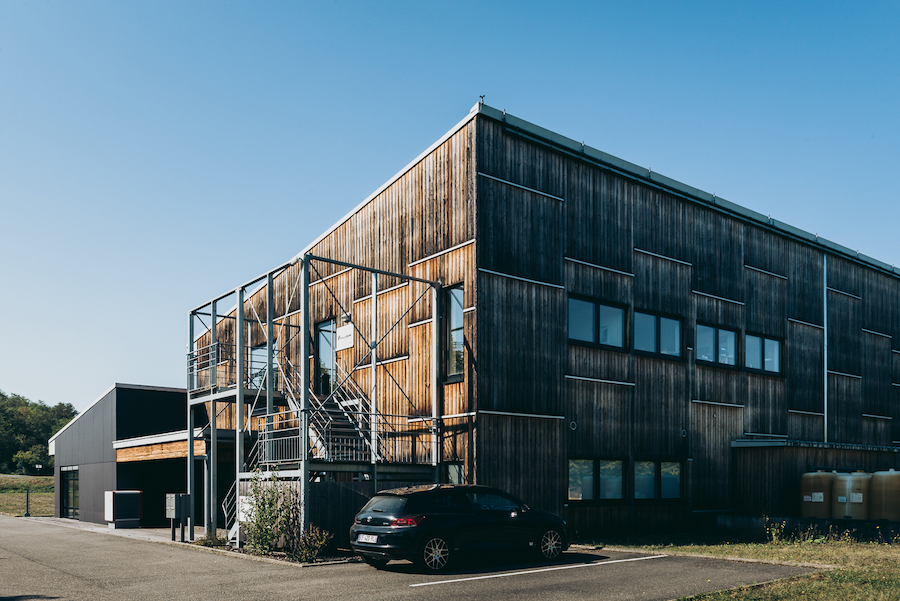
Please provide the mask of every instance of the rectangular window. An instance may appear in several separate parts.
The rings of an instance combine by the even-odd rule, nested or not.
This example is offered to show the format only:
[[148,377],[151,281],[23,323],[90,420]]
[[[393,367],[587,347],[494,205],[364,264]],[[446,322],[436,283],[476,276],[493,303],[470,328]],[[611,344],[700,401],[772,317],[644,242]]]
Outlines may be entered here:
[[735,344],[736,336],[735,332],[727,330],[718,329],[718,363],[726,365],[735,365]]
[[732,366],[736,365],[736,332],[729,330],[697,324],[696,333],[696,360]]
[[609,346],[624,347],[624,309],[620,308],[603,305],[599,305],[599,336],[598,340],[600,344]]
[[575,460],[569,460],[568,491],[568,500],[592,500],[594,497],[594,461],[585,459],[577,459]]
[[444,323],[445,333],[445,377],[459,376],[463,375],[465,366],[464,359],[464,290],[462,284],[447,289],[445,292],[443,312],[445,317]]
[[573,298],[568,299],[568,340],[592,344],[597,344],[606,346],[623,347],[625,338],[625,312],[623,308],[605,305],[590,301]]
[[663,317],[660,317],[659,329],[660,331],[660,354],[679,357],[681,356],[681,333],[682,329],[681,322],[677,320]]
[[666,499],[676,499],[681,498],[681,464],[678,462],[661,462],[661,482],[660,484],[661,498]]
[[634,349],[637,351],[643,351],[653,353],[658,352],[657,339],[657,317],[649,314],[635,312],[634,317]]
[[780,373],[781,354],[780,350],[781,346],[779,341],[775,340],[766,339],[764,346],[764,370],[769,372]]
[[591,343],[596,342],[595,316],[595,307],[594,303],[577,299],[570,298],[568,302],[568,325],[569,339],[574,340]]
[[715,328],[701,325],[697,325],[696,336],[696,358],[702,361],[715,362]]
[[635,312],[634,321],[634,350],[653,353],[676,357],[681,357],[681,324],[679,320],[643,313]]
[[619,460],[602,460],[598,462],[598,499],[623,499],[623,461]]
[[634,475],[634,499],[652,499],[656,498],[656,487],[657,463],[653,461],[636,461],[634,464],[635,477]]
[[745,365],[747,369],[762,370],[762,339],[759,337],[750,335],[746,335],[745,340]]
[[334,319],[316,324],[315,371],[315,389],[317,394],[329,395],[333,392],[336,360],[334,346],[336,328]]
[[781,353],[781,345],[780,341],[751,335],[746,335],[745,340],[745,365],[747,369],[764,371],[772,373],[780,373]]

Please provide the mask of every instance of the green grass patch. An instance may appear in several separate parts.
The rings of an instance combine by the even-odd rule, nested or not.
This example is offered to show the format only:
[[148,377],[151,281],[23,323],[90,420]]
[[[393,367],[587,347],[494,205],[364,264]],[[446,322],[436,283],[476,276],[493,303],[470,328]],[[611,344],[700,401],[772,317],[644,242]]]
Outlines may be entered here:
[[852,533],[840,531],[817,532],[809,531],[786,535],[783,530],[769,524],[764,532],[743,532],[723,535],[721,531],[670,537],[664,540],[636,539],[607,540],[603,543],[608,546],[625,546],[653,553],[684,554],[742,558],[767,561],[808,563],[835,566],[835,568],[773,583],[724,591],[692,597],[691,599],[707,601],[850,601],[854,600],[895,601],[900,599],[900,539],[896,538],[873,542],[856,540]]
[[0,493],[19,492],[24,492],[29,489],[33,493],[39,492],[42,493],[54,493],[54,476],[10,476],[0,475]]

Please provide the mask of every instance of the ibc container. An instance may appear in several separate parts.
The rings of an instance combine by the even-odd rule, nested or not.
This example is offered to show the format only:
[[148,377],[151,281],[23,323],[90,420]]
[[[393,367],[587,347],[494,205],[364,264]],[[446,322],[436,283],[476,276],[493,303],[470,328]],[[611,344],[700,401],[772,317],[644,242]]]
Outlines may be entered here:
[[865,472],[860,471],[849,474],[838,474],[834,480],[832,494],[832,519],[868,519],[869,489],[872,475]]
[[801,478],[801,517],[826,519],[832,516],[832,491],[837,472],[826,472],[819,470],[815,472],[804,473]]
[[870,519],[877,520],[883,519],[896,521],[900,521],[900,472],[891,469],[887,471],[875,472],[872,476],[870,487],[869,515]]

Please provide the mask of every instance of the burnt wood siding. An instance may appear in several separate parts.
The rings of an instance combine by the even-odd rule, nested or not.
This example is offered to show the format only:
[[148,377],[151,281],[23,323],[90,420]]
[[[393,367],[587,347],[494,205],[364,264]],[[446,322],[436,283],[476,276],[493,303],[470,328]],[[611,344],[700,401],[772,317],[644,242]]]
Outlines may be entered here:
[[[765,223],[749,223],[714,205],[687,199],[654,183],[639,181],[569,152],[521,135],[501,121],[477,116],[476,264],[478,268],[478,408],[564,415],[565,455],[579,459],[682,461],[685,499],[673,513],[659,502],[656,515],[675,522],[686,508],[719,510],[733,508],[731,441],[742,438],[823,442],[826,433],[824,395],[828,383],[828,442],[888,445],[900,435],[900,352],[900,280],[828,251],[827,293],[823,270],[825,249],[797,240]],[[625,345],[619,350],[568,341],[567,309],[569,296],[626,308]],[[682,356],[676,359],[633,352],[635,310],[677,319],[682,323]],[[616,520],[632,524],[645,508],[626,499],[616,504],[570,503],[565,512],[576,530],[587,531]],[[698,323],[736,332],[735,366],[724,366],[694,361]],[[773,374],[745,368],[747,334],[780,342],[780,372]],[[479,458],[493,443],[478,425]],[[828,377],[824,371],[825,326],[828,338]],[[514,441],[520,434],[512,424],[506,434]],[[565,499],[565,481],[558,494]]]

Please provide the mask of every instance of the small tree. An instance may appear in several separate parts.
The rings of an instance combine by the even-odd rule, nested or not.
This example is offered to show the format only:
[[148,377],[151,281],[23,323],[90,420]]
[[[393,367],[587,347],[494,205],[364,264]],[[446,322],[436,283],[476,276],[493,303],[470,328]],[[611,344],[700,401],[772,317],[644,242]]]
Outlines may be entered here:
[[248,545],[254,553],[262,555],[270,555],[275,551],[285,533],[289,514],[289,505],[286,501],[282,483],[278,480],[277,471],[273,471],[270,477],[264,478],[258,467],[251,482],[251,492],[247,520],[241,522],[244,526]]

